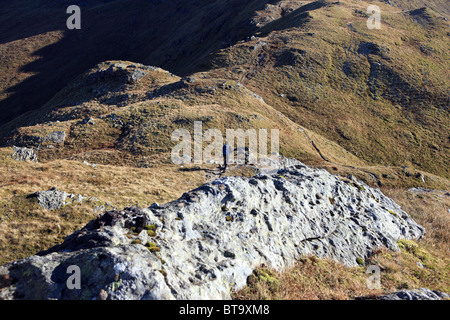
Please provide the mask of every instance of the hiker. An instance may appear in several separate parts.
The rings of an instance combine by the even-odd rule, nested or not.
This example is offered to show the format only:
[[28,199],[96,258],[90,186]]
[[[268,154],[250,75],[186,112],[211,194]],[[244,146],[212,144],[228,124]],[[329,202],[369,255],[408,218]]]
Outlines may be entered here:
[[225,171],[227,167],[230,153],[230,145],[229,147],[227,140],[223,146],[223,153],[224,165],[223,170]]

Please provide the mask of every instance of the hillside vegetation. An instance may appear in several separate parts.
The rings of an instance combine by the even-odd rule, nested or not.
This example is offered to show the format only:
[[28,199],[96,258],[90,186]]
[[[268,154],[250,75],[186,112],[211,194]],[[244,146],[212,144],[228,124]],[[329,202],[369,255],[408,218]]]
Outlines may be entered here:
[[371,163],[401,166],[411,166],[448,177],[449,137],[448,90],[449,86],[448,23],[438,14],[427,8],[404,12],[395,7],[380,4],[382,15],[382,29],[368,30],[367,25],[366,2],[344,1],[337,2],[318,1],[303,6],[261,27],[257,38],[220,51],[210,59],[209,66],[213,68],[212,74],[236,79],[261,96],[270,104],[294,121],[336,142],[357,156]]
[[[365,288],[365,266],[349,268],[332,261],[306,257],[292,268],[281,273],[263,267],[253,273],[246,288],[233,294],[235,299],[345,299],[367,294],[377,294],[397,289],[425,287],[450,293],[448,271],[450,122],[449,111],[449,7],[447,1],[357,1],[353,0],[285,1],[133,1],[129,0],[87,1],[83,4],[83,26],[81,31],[65,31],[65,1],[20,1],[5,3],[0,21],[0,177],[0,265],[29,256],[57,244],[105,210],[133,205],[145,207],[178,199],[184,193],[220,176],[214,163],[175,166],[171,160],[171,151],[177,143],[170,138],[175,129],[185,129],[194,134],[194,122],[201,121],[203,130],[217,128],[225,135],[227,129],[278,129],[280,134],[280,154],[328,171],[351,183],[353,176],[391,197],[428,232],[420,242],[399,244],[403,251],[396,253],[378,250],[368,262],[383,266],[382,290],[373,293]],[[31,194],[53,187],[86,197],[85,201],[51,211],[41,208]],[[382,28],[369,30],[366,25],[368,4],[376,4],[381,8]],[[33,148],[39,162],[12,160],[13,146]],[[233,165],[223,176],[252,176],[256,171],[253,166]],[[40,22],[26,23],[39,14]]]

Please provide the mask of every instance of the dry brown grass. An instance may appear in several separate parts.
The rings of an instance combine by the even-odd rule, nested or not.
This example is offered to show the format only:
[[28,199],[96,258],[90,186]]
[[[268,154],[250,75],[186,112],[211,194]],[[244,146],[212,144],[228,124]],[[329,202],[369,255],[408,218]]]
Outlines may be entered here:
[[[45,163],[18,162],[9,157],[12,152],[12,148],[1,148],[0,153],[0,175],[2,179],[0,183],[0,265],[28,256],[62,242],[63,238],[84,226],[87,222],[97,216],[94,208],[101,205],[110,204],[109,208],[114,207],[120,209],[132,205],[148,206],[154,202],[163,203],[179,198],[183,193],[205,183],[205,171],[195,171],[179,172],[178,167],[171,165],[154,168],[135,168],[104,165],[99,165],[94,168],[77,161],[61,160]],[[88,201],[68,205],[58,210],[50,211],[40,208],[35,200],[25,198],[34,192],[49,189],[54,186],[69,193],[80,194],[89,198],[94,197],[100,201]]]
[[433,248],[433,250],[438,250],[444,255],[450,254],[450,196],[448,191],[436,191],[422,192],[418,194],[399,189],[382,189],[383,193],[395,200],[413,219],[424,227],[426,231],[426,235],[421,243],[422,244]]
[[342,265],[331,260],[322,260],[312,256],[301,259],[293,266],[287,269],[282,272],[278,272],[262,268],[249,277],[250,285],[233,295],[235,299],[250,300],[326,300],[332,299],[337,300],[344,300],[350,297],[365,295],[374,293],[367,288],[365,275],[361,267],[351,268],[347,268]]
[[[80,228],[96,216],[93,207],[108,202],[119,209],[131,205],[147,206],[154,202],[163,203],[178,198],[183,193],[205,182],[205,170],[179,171],[177,167],[171,165],[145,169],[141,168],[100,165],[93,168],[77,161],[59,160],[46,163],[17,162],[10,158],[11,148],[2,148],[0,152],[0,174],[3,178],[0,187],[0,222],[1,264],[25,257],[61,242],[65,236]],[[350,299],[357,296],[377,294],[403,288],[427,287],[443,291],[450,291],[449,267],[449,234],[450,219],[447,211],[450,204],[449,196],[439,191],[414,194],[401,189],[382,189],[384,193],[399,203],[415,220],[426,228],[427,234],[419,244],[405,247],[401,252],[390,252],[386,250],[378,250],[367,263],[378,265],[382,270],[381,290],[371,291],[366,285],[365,267],[349,268],[330,260],[321,260],[314,257],[306,257],[282,273],[260,268],[247,287],[233,295],[237,299]],[[54,211],[44,210],[26,196],[38,190],[46,190],[53,186],[69,192],[97,198],[101,201],[76,203]],[[225,175],[238,175],[251,176],[255,172],[246,166],[231,167]],[[328,168],[338,174],[342,167]],[[423,268],[416,263],[422,263]]]
[[[449,127],[445,109],[439,109],[433,99],[444,94],[449,82],[442,71],[448,64],[447,42],[438,29],[433,31],[420,25],[397,8],[381,4],[383,12],[383,30],[368,31],[365,25],[366,19],[355,15],[355,9],[365,11],[367,3],[344,0],[330,7],[311,11],[307,30],[282,26],[280,21],[264,29],[267,34],[256,40],[242,42],[218,52],[210,62],[217,70],[196,74],[197,82],[184,91],[175,91],[163,97],[138,103],[132,99],[120,107],[101,103],[76,81],[57,94],[40,112],[45,115],[56,106],[68,106],[54,111],[53,117],[65,119],[68,114],[99,116],[115,112],[131,123],[138,122],[124,130],[111,127],[106,121],[97,119],[95,125],[86,127],[76,124],[77,120],[60,122],[68,136],[64,147],[40,152],[40,159],[48,163],[23,163],[10,160],[11,149],[0,149],[0,264],[22,258],[55,244],[96,216],[94,206],[107,203],[119,208],[132,205],[146,206],[154,202],[167,202],[205,182],[205,172],[200,170],[178,172],[177,167],[168,164],[167,149],[174,120],[196,121],[206,116],[214,118],[208,125],[224,131],[231,127],[279,128],[282,155],[296,157],[305,163],[321,166],[338,175],[352,174],[374,186],[381,182],[384,192],[398,202],[415,220],[426,228],[427,234],[420,243],[403,243],[401,252],[377,251],[368,262],[382,266],[382,291],[423,286],[449,292],[449,196],[435,192],[416,195],[406,192],[404,188],[416,186],[448,189],[449,180],[421,171],[427,183],[415,177],[417,169],[402,170],[401,165],[429,171],[448,177],[446,138],[438,133]],[[359,295],[380,293],[367,290],[365,268],[347,268],[333,261],[307,257],[282,273],[260,268],[246,288],[234,295],[239,299],[348,299]],[[374,100],[366,87],[371,65],[356,52],[358,41],[369,41],[389,47],[391,52],[389,61],[380,60],[393,75],[404,81],[414,90],[431,92],[434,97],[412,111],[386,99]],[[0,87],[6,88],[32,77],[31,73],[21,72],[21,66],[35,62],[40,58],[32,54],[38,49],[56,43],[61,36],[61,32],[52,32],[5,44],[0,49],[0,55],[6,63],[1,66]],[[26,196],[39,190],[46,190],[54,186],[69,193],[77,193],[100,200],[70,205],[52,212],[44,210]],[[148,92],[157,87],[181,79],[159,71],[148,76],[135,87],[123,91],[145,100]],[[274,67],[276,52],[285,48],[306,50],[304,61],[293,66]],[[231,89],[220,89],[221,79],[236,79],[263,97],[267,104],[242,91],[235,81],[227,80]],[[350,60],[355,63],[359,72],[354,79],[345,75],[342,65]],[[21,129],[43,134],[55,128],[44,125]],[[251,175],[253,171],[244,167],[231,169],[227,174]],[[245,124],[236,121],[236,117],[256,115],[260,117]],[[307,134],[330,162],[323,161],[303,131]],[[214,95],[200,94],[195,90],[216,87]],[[422,44],[434,50],[430,56],[420,52]],[[145,169],[135,167],[141,159],[153,167]],[[94,168],[81,164],[82,160],[103,164]],[[419,80],[409,79],[416,74],[430,85],[425,87]],[[444,1],[434,0],[434,8],[444,8]],[[254,50],[258,41],[265,41],[267,45]],[[409,2],[413,8],[425,1],[417,0]],[[0,101],[10,95],[4,90],[0,92]],[[138,160],[133,150],[135,146],[143,156]],[[23,115],[24,120],[37,119],[34,115]],[[139,144],[133,144],[134,133],[139,139]],[[129,128],[131,135],[127,141],[125,133]],[[381,78],[380,82],[388,84],[390,80]],[[144,110],[150,117],[140,115]],[[349,24],[357,31],[350,31]],[[159,110],[162,105],[170,107]]]
[[[237,44],[232,47],[221,50],[213,58],[211,64],[214,68],[209,74],[217,77],[237,79],[247,87],[260,95],[271,105],[297,123],[340,145],[367,163],[378,165],[407,166],[426,171],[448,178],[448,143],[440,133],[448,130],[448,115],[444,108],[448,78],[444,66],[448,65],[445,37],[446,23],[440,18],[433,19],[436,28],[431,29],[417,22],[407,13],[402,13],[400,8],[377,2],[383,13],[382,30],[369,30],[366,25],[367,18],[355,12],[366,12],[368,3],[344,0],[339,2],[325,1],[332,6],[310,11],[312,18],[304,27],[290,28],[289,15],[265,27],[266,31],[261,38]],[[371,42],[390,49],[389,59],[374,56],[366,57],[358,53],[358,47],[361,42]],[[303,53],[296,64],[280,65],[277,54],[290,51]],[[374,79],[371,69],[375,62],[382,64],[386,73],[375,76],[378,83],[375,89],[367,85]],[[346,63],[354,63],[356,74],[348,74],[345,70]],[[434,56],[422,54],[421,46],[430,47],[435,52]],[[258,50],[253,50],[260,40],[268,44]],[[398,88],[398,92],[389,96],[387,88]],[[424,78],[430,85],[431,91],[423,86]],[[410,102],[400,102],[403,97]],[[283,19],[286,25],[282,28]]]
[[369,290],[366,283],[369,276],[366,272],[366,267],[349,268],[330,260],[322,260],[315,257],[305,257],[293,266],[279,272],[262,267],[254,272],[245,288],[238,292],[234,293],[234,298],[243,300],[260,299],[281,300],[352,299],[359,296],[373,296],[402,289],[411,289],[424,287],[445,292],[450,292],[450,238],[450,217],[448,211],[450,207],[450,197],[443,192],[436,191],[417,195],[401,189],[383,189],[384,193],[392,198],[420,224],[424,226],[427,232],[423,240],[419,242],[407,241],[399,241],[400,252],[393,252],[386,249],[378,249],[366,262],[366,266],[373,265],[380,267],[381,273],[381,288],[377,290]]
[[[381,188],[384,190],[394,190],[398,189],[401,194],[403,189],[418,187],[429,189],[445,190],[450,189],[450,181],[447,179],[430,173],[415,169],[391,166],[358,166],[344,165],[340,163],[323,161],[313,165],[316,167],[323,168],[331,173],[342,177],[346,177],[350,174],[372,187],[377,188]],[[423,176],[425,182],[421,181]]]

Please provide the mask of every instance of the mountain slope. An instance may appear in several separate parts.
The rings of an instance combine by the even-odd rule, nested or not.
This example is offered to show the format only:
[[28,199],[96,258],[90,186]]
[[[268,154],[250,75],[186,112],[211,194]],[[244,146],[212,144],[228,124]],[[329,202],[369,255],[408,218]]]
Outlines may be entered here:
[[[449,177],[449,59],[448,4],[444,1],[261,1],[151,0],[82,1],[82,30],[65,30],[66,8],[71,1],[2,1],[0,18],[0,175],[0,234],[1,264],[24,258],[62,243],[64,238],[98,216],[99,212],[132,206],[158,208],[160,203],[176,200],[186,192],[206,183],[205,190],[215,190],[217,178],[240,185],[261,170],[257,165],[231,165],[225,173],[213,162],[178,166],[172,163],[171,152],[177,143],[170,138],[175,129],[185,129],[194,137],[194,123],[201,122],[203,131],[214,128],[225,134],[227,129],[279,130],[281,154],[335,174],[348,192],[349,201],[361,201],[362,195],[378,209],[380,204],[356,178],[392,197],[428,231],[421,243],[401,242],[401,252],[375,251],[366,263],[383,265],[383,288],[389,290],[422,285],[448,293]],[[323,270],[332,267],[342,271],[343,266],[310,258],[300,261],[312,281],[320,282],[315,297],[324,297],[321,291],[330,289],[323,282]],[[278,280],[263,275],[273,273],[264,269],[255,271],[246,293],[257,288],[259,297],[287,297],[265,280]],[[41,207],[35,195],[49,189],[80,196],[52,211]],[[382,10],[382,30],[369,30],[366,26],[368,4],[378,4]],[[275,195],[287,196],[285,171],[268,179],[275,180]],[[301,206],[305,211],[322,202],[320,192],[309,191],[314,198]],[[387,224],[401,218],[401,211],[382,212]],[[323,171],[308,178],[320,189],[325,184]],[[345,278],[357,273],[359,281],[365,277],[363,269],[344,269]],[[22,150],[36,161],[16,161],[22,147],[33,148]],[[298,286],[295,268],[285,282]],[[238,221],[237,213],[222,221],[227,226]],[[170,223],[177,224],[183,219],[168,211]],[[303,200],[296,196],[282,204],[288,207]],[[126,243],[147,257],[148,249]],[[163,283],[164,273],[158,269],[155,276]],[[321,227],[311,221],[311,230],[322,231]],[[322,219],[338,212],[321,212]],[[332,242],[322,247],[332,253]],[[5,281],[0,267],[0,288]],[[348,252],[354,265],[356,253]],[[250,207],[235,204],[245,211]],[[327,207],[336,199],[328,199]]]
[[249,21],[255,11],[261,9],[267,1],[218,1],[200,0],[187,2],[179,0],[164,1],[152,0],[83,1],[80,5],[82,12],[82,30],[66,30],[66,19],[70,16],[65,12],[71,1],[39,1],[21,0],[9,3],[3,8],[0,20],[0,30],[4,31],[0,37],[0,73],[6,75],[0,81],[0,109],[3,115],[0,125],[29,110],[36,110],[78,75],[102,61],[114,59],[129,60],[159,66],[182,75],[189,73],[197,61],[202,59],[207,54],[247,36],[254,27]]
[[[310,140],[311,135],[318,144],[324,145],[330,159],[343,164],[364,165],[362,161],[336,144],[299,126],[264,102],[261,98],[237,82],[224,79],[202,78],[182,79],[164,70],[122,61],[114,61],[101,64],[80,77],[57,95],[37,113],[32,113],[30,121],[39,124],[17,129],[8,142],[12,145],[40,148],[38,154],[41,161],[46,161],[64,158],[86,160],[94,163],[130,165],[135,166],[152,166],[171,161],[170,152],[177,142],[171,140],[172,131],[183,128],[194,134],[194,121],[203,122],[203,130],[213,128],[220,129],[225,139],[226,129],[267,129],[269,134],[269,144],[271,130],[278,129],[280,133],[280,152],[286,156],[301,158],[310,162],[318,162],[323,161],[320,154]],[[43,143],[46,136],[58,130],[64,131],[66,137],[63,144]],[[127,77],[137,70],[147,73],[144,77],[134,83],[127,82]],[[82,120],[87,117],[93,117],[93,124],[87,124]]]
[[[219,2],[138,2],[126,3],[128,10],[123,14],[124,1],[119,1],[83,8],[84,25],[80,32],[53,31],[36,36],[46,39],[29,40],[32,52],[35,45],[47,45],[43,51],[36,52],[44,57],[32,63],[47,69],[28,69],[30,73],[40,72],[30,77],[22,73],[12,82],[24,80],[16,90],[27,95],[13,95],[1,102],[5,120],[24,112],[30,108],[38,108],[55,93],[76,76],[102,60],[128,57],[134,61],[163,67],[180,76],[201,70],[195,77],[205,79],[233,79],[259,95],[270,105],[296,123],[336,143],[368,163],[395,166],[407,166],[448,177],[449,136],[448,91],[448,23],[432,9],[422,9],[403,12],[397,7],[378,2],[382,10],[382,30],[369,30],[365,27],[367,2],[336,1],[249,2],[241,5]],[[27,122],[21,117],[0,128],[3,137],[14,128],[33,123]],[[5,43],[7,57],[17,45],[24,46],[21,40]],[[116,25],[112,26],[103,20],[116,15]],[[439,10],[444,7],[438,0],[432,8]],[[57,59],[48,59],[58,53]],[[46,86],[44,91],[37,82]],[[207,23],[209,28],[200,27]]]
[[448,23],[430,9],[425,9],[403,12],[392,6],[380,4],[382,11],[382,30],[369,30],[366,26],[366,2],[340,1],[339,3],[329,2],[314,2],[299,8],[274,21],[264,24],[256,34],[258,38],[222,50],[211,57],[205,69],[213,68],[212,75],[236,79],[260,95],[270,104],[294,121],[338,143],[359,157],[372,163],[411,166],[448,177],[449,137],[449,94]]

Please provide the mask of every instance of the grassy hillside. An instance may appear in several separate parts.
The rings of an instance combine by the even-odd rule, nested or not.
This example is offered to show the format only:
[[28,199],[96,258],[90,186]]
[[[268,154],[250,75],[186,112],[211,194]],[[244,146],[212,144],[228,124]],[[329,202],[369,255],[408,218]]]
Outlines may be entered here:
[[[154,202],[168,202],[212,178],[209,173],[217,164],[188,165],[184,169],[171,163],[170,152],[176,143],[170,139],[174,129],[185,128],[193,135],[194,121],[202,121],[203,129],[218,128],[225,135],[226,129],[253,128],[280,129],[280,153],[288,157],[295,157],[310,165],[321,167],[344,178],[351,174],[375,187],[393,188],[422,187],[438,189],[450,189],[450,184],[447,179],[411,168],[391,167],[371,165],[321,135],[295,123],[238,82],[231,80],[211,78],[207,73],[197,74],[195,78],[181,78],[164,70],[124,61],[109,61],[100,64],[79,77],[47,103],[40,111],[23,115],[23,121],[37,124],[18,128],[10,138],[10,145],[33,147],[36,151],[39,163],[17,162],[11,158],[12,148],[1,148],[0,169],[5,180],[0,187],[2,206],[3,263],[29,255],[53,245],[97,215],[101,206],[121,208],[136,204],[147,206]],[[37,191],[55,187],[70,193],[80,194],[96,200],[73,204],[52,212],[43,209],[26,197]],[[252,168],[233,167],[226,175],[253,175]],[[54,132],[65,132],[64,143],[55,143],[44,139]],[[144,70],[147,74],[138,81],[131,83],[126,79],[137,70]]]
[[[278,129],[280,133],[280,154],[326,170],[344,179],[352,175],[390,196],[427,229],[426,238],[418,244],[404,243],[400,253],[376,252],[371,262],[383,266],[383,291],[423,286],[449,292],[448,260],[449,226],[448,212],[450,124],[449,119],[449,54],[448,5],[446,1],[384,1],[327,0],[313,1],[180,1],[94,1],[83,1],[82,31],[68,32],[65,27],[67,1],[6,1],[0,19],[0,177],[0,265],[30,255],[54,245],[106,209],[167,202],[215,177],[215,164],[174,166],[169,155],[177,142],[170,140],[174,129],[187,129],[193,136],[194,122],[201,121],[204,129],[217,128],[225,135],[227,129]],[[372,292],[366,291],[364,267],[349,269],[332,262],[305,257],[292,269],[279,273],[263,268],[255,273],[244,290],[235,294],[235,299],[345,299]],[[85,196],[87,200],[53,211],[44,210],[28,195],[55,187],[64,191]],[[366,9],[369,4],[378,4],[382,10],[382,30],[368,30]],[[13,145],[35,148],[39,163],[12,160]],[[251,166],[232,166],[225,175],[252,175],[256,170]],[[58,144],[47,138],[54,132],[63,132],[66,139]],[[414,187],[433,189],[416,194],[406,189]]]
[[[178,2],[147,2],[122,0],[105,3],[91,2],[83,8],[83,29],[69,33],[56,26],[65,21],[66,13],[60,14],[48,26],[42,21],[34,35],[26,35],[24,24],[13,25],[17,39],[5,38],[0,48],[4,78],[0,80],[0,109],[4,111],[3,121],[40,107],[74,78],[97,63],[113,57],[160,66],[181,76],[203,69],[202,78],[235,80],[259,95],[270,105],[298,124],[336,143],[363,160],[373,164],[407,166],[448,177],[448,119],[449,89],[448,22],[443,19],[445,3],[438,1],[427,1],[427,8],[421,8],[423,1],[409,2],[396,2],[396,6],[374,1],[382,9],[382,30],[370,30],[366,28],[368,2],[352,1],[254,1],[236,5],[215,1],[190,3]],[[5,11],[21,21],[29,20],[32,14],[44,15],[61,11],[62,4],[19,11],[18,5],[9,5]],[[26,125],[22,117],[2,126],[0,131],[4,137],[16,127]],[[105,23],[112,18],[117,24]],[[403,12],[399,5],[411,10]],[[128,11],[121,10],[126,4]],[[207,22],[208,28],[201,27]]]
[[[448,253],[449,247],[449,234],[450,220],[448,214],[449,196],[443,196],[443,192],[425,192],[417,194],[399,189],[383,189],[383,192],[400,204],[405,211],[410,212],[415,220],[426,228],[427,232],[425,239],[418,243],[406,240],[399,241],[400,252],[391,252],[387,250],[379,250],[374,253],[365,264],[352,268],[347,268],[331,260],[323,260],[307,256],[300,259],[296,265],[280,272],[262,267],[254,271],[248,279],[248,285],[240,291],[234,293],[234,299],[245,300],[312,300],[334,299],[345,300],[363,296],[376,296],[380,294],[406,289],[422,288],[426,287],[445,292],[450,292],[449,261]],[[380,289],[369,289],[367,285],[368,276],[365,271],[369,265],[375,265],[380,267]]]
[[[147,0],[84,1],[80,4],[82,21],[81,30],[67,30],[66,19],[70,16],[65,12],[71,1],[27,0],[18,1],[3,1],[0,22],[0,95],[0,126],[29,110],[37,110],[54,95],[76,77],[90,68],[103,61],[114,59],[129,60],[162,67],[180,75],[185,75],[191,72],[196,64],[209,54],[247,36],[255,27],[249,22],[255,11],[263,8],[265,4],[273,1],[244,1],[237,0],[227,1],[211,0],[189,1],[173,0],[169,1]],[[11,126],[0,130],[2,136]]]
[[[394,1],[390,1],[395,6],[399,7],[405,10],[413,10],[419,8],[426,7],[431,9],[441,15],[448,18],[450,14],[450,9],[447,1],[443,0],[431,0],[433,1],[425,0],[398,0]],[[385,1],[385,2],[389,3],[389,1]]]
[[[132,84],[119,80],[121,71],[127,73],[135,64],[128,62],[113,61],[102,64],[80,77],[57,95],[38,113],[25,114],[22,121],[39,122],[35,125],[18,128],[10,138],[9,145],[36,147],[41,144],[38,154],[41,161],[48,161],[63,158],[85,160],[95,163],[138,166],[153,166],[163,163],[170,163],[170,152],[178,142],[171,140],[172,132],[176,129],[185,128],[193,134],[194,121],[202,121],[204,130],[211,128],[218,128],[226,139],[226,129],[268,129],[270,142],[270,130],[278,129],[280,133],[280,153],[288,157],[295,157],[310,163],[322,161],[321,157],[310,140],[311,136],[321,145],[329,158],[344,164],[365,164],[361,160],[332,142],[299,126],[268,105],[259,97],[236,81],[229,81],[225,79],[212,79],[208,76],[200,77],[190,82],[173,75],[161,69],[147,70],[148,74],[139,82]],[[53,131],[65,131],[66,139],[63,145],[46,145],[36,141],[45,137]],[[91,81],[110,68],[115,70],[110,77]],[[82,120],[87,117],[93,117],[93,124],[87,125]],[[121,64],[125,68],[114,68]]]
[[369,30],[366,26],[366,2],[342,1],[338,3],[329,1],[318,1],[300,7],[276,20],[262,25],[256,38],[222,50],[212,56],[205,68],[215,69],[209,74],[236,79],[261,96],[270,104],[294,121],[336,142],[357,156],[371,163],[399,166],[410,166],[447,177],[449,173],[448,161],[449,153],[448,135],[449,129],[449,89],[448,23],[440,16],[428,8],[404,12],[395,7],[378,3],[382,9],[382,29]]

